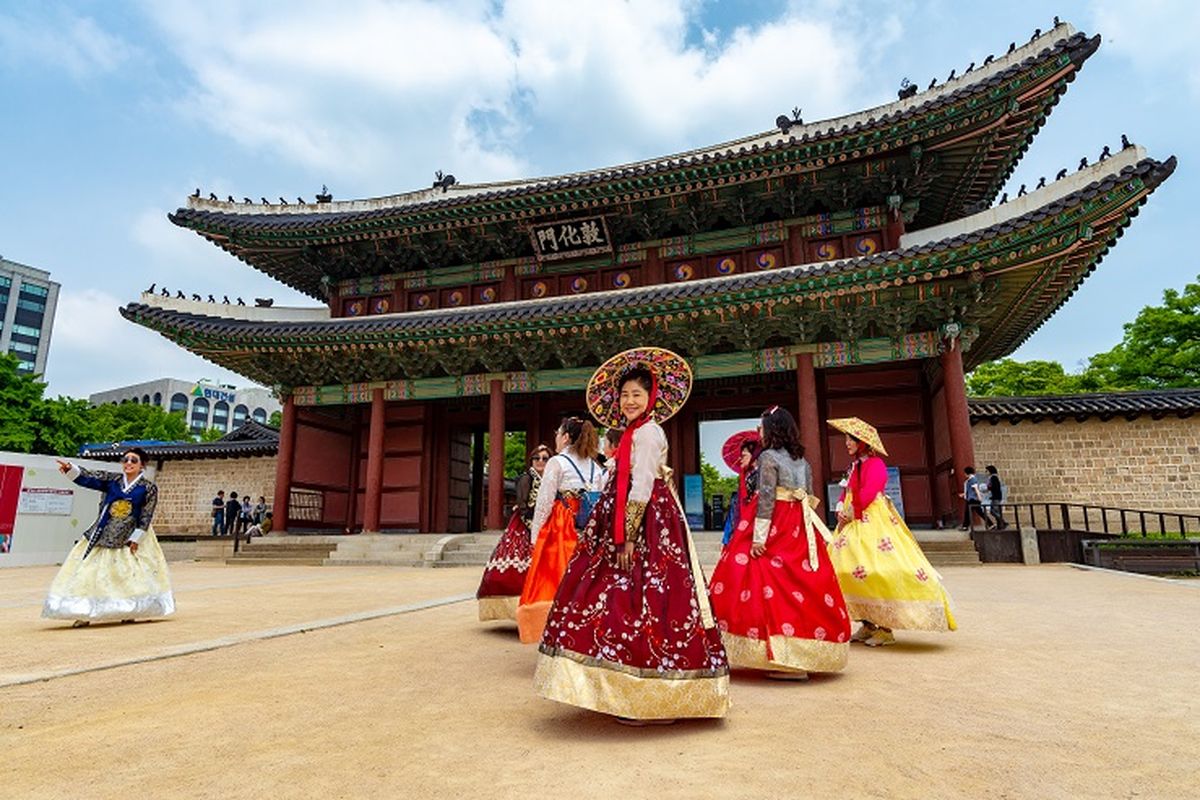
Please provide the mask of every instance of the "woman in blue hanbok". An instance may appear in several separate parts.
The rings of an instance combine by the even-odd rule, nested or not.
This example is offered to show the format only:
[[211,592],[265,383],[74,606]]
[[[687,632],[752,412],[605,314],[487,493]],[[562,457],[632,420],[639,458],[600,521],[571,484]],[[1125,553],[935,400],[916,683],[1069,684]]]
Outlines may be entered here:
[[146,453],[134,446],[123,453],[121,473],[88,471],[61,460],[58,468],[78,485],[103,493],[100,515],[72,549],[51,585],[42,613],[45,618],[74,620],[76,628],[94,621],[132,621],[137,618],[160,617],[174,613],[174,601],[166,562],[151,525],[158,499],[157,486],[145,476]]

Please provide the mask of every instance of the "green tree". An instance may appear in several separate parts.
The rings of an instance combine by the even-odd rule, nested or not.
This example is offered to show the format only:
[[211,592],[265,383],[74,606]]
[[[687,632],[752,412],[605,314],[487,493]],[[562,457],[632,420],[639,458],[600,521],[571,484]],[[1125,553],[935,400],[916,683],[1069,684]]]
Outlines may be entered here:
[[100,405],[92,409],[93,426],[90,440],[100,442],[138,440],[183,441],[190,439],[188,427],[181,412],[169,413],[156,406],[133,403]]
[[282,412],[277,410],[272,412],[268,420],[268,425],[277,429],[282,427]]
[[19,360],[13,354],[2,354],[0,358],[0,450],[30,453],[37,439],[36,425],[46,384],[40,381],[36,375],[18,370]]
[[1164,290],[1162,306],[1145,306],[1133,321],[1125,324],[1123,341],[1110,350],[1092,357],[1083,375],[1092,382],[1105,388],[1170,388],[1200,386],[1200,283],[1188,283],[1182,292],[1171,289]]
[[714,466],[702,458],[701,465],[702,490],[705,502],[709,503],[714,494],[727,497],[737,489],[739,480],[736,476],[722,476]]
[[38,414],[37,439],[32,452],[62,456],[77,455],[80,444],[92,441],[105,441],[95,437],[95,409],[86,400],[61,397],[42,401]]
[[216,441],[224,437],[227,433],[217,428],[207,428],[201,430],[199,434],[199,442],[209,442]]
[[1020,396],[1066,394],[1079,391],[1079,376],[1067,374],[1060,362],[1039,360],[1021,361],[1009,358],[982,364],[970,373],[967,379],[967,393],[973,397]]

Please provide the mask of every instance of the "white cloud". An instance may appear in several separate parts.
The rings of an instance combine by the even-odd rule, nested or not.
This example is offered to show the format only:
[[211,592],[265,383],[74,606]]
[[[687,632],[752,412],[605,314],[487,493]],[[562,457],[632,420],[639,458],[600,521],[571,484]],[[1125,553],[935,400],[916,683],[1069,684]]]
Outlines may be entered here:
[[[787,10],[776,20],[727,32],[701,30],[694,45],[687,36],[702,8],[689,0],[572,3],[520,0],[505,3],[360,0],[341,4],[290,2],[287,15],[270,6],[222,3],[190,4],[150,3],[144,6],[195,83],[180,104],[185,113],[244,146],[386,192],[422,186],[437,168],[454,172],[462,182],[480,182],[658,155],[767,129],[778,114],[800,104],[809,120],[850,110],[868,57],[847,27],[861,28],[869,22],[854,13],[838,15]],[[894,18],[870,21],[886,40],[898,34]]]
[[82,79],[96,74],[114,71],[135,54],[134,49],[119,37],[104,30],[91,18],[72,14],[63,9],[45,14],[45,8],[35,7],[42,14],[35,16],[18,16],[14,14],[0,14],[0,59],[14,65],[26,65],[31,61],[65,70],[75,78]]
[[[1144,0],[1136,3],[1102,0],[1094,6],[1094,27],[1105,35],[1102,53],[1127,59],[1143,76],[1156,82],[1158,91],[1175,92],[1180,84],[1185,85],[1193,103],[1200,101],[1200,60],[1195,45],[1196,37],[1200,30],[1200,5],[1188,0]],[[1159,81],[1163,74],[1176,75],[1181,84]]]
[[60,294],[51,339],[47,368],[48,396],[62,395],[85,398],[93,393],[163,377],[176,377],[187,380],[208,377],[241,386],[250,384],[247,379],[215,366],[193,355],[157,334],[125,320],[117,311],[124,302],[105,291],[94,289],[73,291],[65,286]]

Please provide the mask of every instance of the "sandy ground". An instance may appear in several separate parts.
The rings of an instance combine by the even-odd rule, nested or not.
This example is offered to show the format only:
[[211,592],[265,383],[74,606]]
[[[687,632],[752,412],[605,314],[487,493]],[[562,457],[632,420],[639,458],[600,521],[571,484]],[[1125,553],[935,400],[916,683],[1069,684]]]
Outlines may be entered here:
[[[962,628],[954,634],[901,634],[901,645],[878,650],[854,649],[846,673],[792,685],[735,673],[728,718],[632,730],[599,715],[541,700],[530,690],[535,649],[521,646],[510,626],[478,624],[472,599],[478,571],[369,568],[230,567],[186,564],[174,567],[179,612],[172,620],[74,630],[37,618],[52,568],[0,570],[0,792],[5,798],[554,797],[635,800],[646,797],[1039,798],[1183,798],[1200,796],[1200,637],[1200,585],[1149,580],[1059,566],[946,568]],[[283,636],[276,634],[365,612],[385,615]]]

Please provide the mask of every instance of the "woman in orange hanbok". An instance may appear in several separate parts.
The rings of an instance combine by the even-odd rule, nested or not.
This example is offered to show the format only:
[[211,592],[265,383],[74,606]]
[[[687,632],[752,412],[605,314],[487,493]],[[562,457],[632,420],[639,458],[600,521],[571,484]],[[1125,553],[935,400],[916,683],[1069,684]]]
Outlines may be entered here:
[[577,417],[565,418],[556,433],[557,454],[549,460],[542,474],[531,526],[533,551],[516,612],[520,641],[527,644],[539,642],[557,589],[577,544],[576,516],[585,493],[596,494],[602,481],[603,469],[594,460],[598,452],[598,435],[592,423]]
[[887,467],[878,454],[887,455],[876,429],[858,418],[829,419],[828,424],[846,435],[846,446],[852,460],[838,511],[839,524],[830,549],[830,557],[838,577],[850,616],[863,624],[850,640],[875,647],[895,643],[893,629],[951,631],[957,628],[948,592],[890,499],[883,492],[887,479]]

